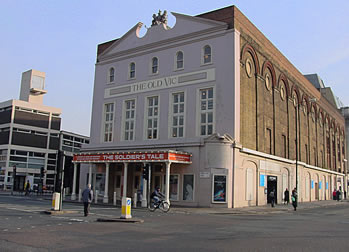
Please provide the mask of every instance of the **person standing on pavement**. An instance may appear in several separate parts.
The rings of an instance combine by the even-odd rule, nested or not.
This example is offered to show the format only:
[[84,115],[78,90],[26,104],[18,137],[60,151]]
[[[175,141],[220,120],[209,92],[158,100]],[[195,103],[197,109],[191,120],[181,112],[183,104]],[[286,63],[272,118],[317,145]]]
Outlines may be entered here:
[[346,195],[347,197],[345,189],[344,192],[344,198],[346,201]]
[[288,206],[289,202],[289,191],[287,187],[284,193],[284,204],[287,204]]
[[275,201],[275,190],[272,190],[269,195],[271,202],[271,207],[274,207]]
[[297,190],[295,187],[292,192],[291,201],[292,199],[292,204],[294,208],[294,211],[296,211],[298,198]]
[[336,200],[336,189],[334,189],[333,194],[333,200]]
[[91,202],[92,202],[93,198],[93,191],[91,189],[91,184],[88,184],[87,188],[82,192],[82,199],[84,206],[84,216],[88,216]]
[[336,198],[338,202],[340,199],[340,192],[338,189],[336,192]]

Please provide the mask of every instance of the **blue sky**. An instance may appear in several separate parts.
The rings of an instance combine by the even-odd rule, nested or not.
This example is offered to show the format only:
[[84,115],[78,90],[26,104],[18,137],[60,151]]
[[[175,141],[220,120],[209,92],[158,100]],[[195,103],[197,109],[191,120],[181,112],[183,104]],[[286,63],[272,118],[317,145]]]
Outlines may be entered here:
[[[349,71],[349,1],[345,0],[260,0],[214,1],[210,0],[192,1],[178,0],[174,1],[162,0],[143,1],[79,0],[0,0],[0,79],[0,102],[19,97],[21,73],[30,69],[46,72],[46,94],[44,100],[45,105],[62,108],[62,129],[85,135],[89,135],[94,77],[94,66],[96,58],[96,48],[98,44],[120,37],[139,21],[150,27],[153,13],[157,13],[159,9],[191,15],[199,14],[235,4],[296,67],[302,74],[317,73],[342,101],[345,105],[349,105],[349,92],[347,76]],[[169,26],[174,25],[175,19],[169,14]]]

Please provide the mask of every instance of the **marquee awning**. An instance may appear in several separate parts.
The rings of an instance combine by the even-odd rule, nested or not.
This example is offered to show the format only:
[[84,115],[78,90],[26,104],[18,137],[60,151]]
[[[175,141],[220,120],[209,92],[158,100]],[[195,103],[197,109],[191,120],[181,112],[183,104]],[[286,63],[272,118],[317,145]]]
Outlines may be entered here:
[[75,154],[73,158],[73,162],[78,163],[104,163],[108,162],[112,163],[135,162],[167,162],[188,164],[192,164],[191,157],[192,155],[189,153],[170,150],[168,151],[162,151],[140,152],[120,152],[98,153],[87,153]]

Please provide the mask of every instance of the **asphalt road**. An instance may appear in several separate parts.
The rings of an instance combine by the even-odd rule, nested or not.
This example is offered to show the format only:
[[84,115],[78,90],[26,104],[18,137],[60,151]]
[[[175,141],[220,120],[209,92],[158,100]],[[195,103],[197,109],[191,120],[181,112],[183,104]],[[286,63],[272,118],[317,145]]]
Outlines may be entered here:
[[91,216],[83,217],[82,205],[64,203],[64,210],[78,210],[78,213],[54,216],[42,214],[41,211],[50,209],[51,201],[20,197],[4,196],[0,195],[0,251],[124,251],[286,251],[349,251],[349,204],[345,203],[335,206],[301,210],[296,212],[243,214],[207,214],[172,212],[165,214],[158,211],[152,213],[145,210],[137,210],[132,212],[133,216],[144,220],[144,223],[97,222],[97,218],[108,218],[120,216],[120,210],[113,207],[93,207]]

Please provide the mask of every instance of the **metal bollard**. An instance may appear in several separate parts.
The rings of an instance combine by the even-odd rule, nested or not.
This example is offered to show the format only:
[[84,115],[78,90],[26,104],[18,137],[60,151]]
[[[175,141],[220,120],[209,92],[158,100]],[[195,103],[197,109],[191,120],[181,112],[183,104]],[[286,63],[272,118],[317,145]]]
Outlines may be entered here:
[[82,191],[83,190],[79,189],[78,202],[81,202]]
[[66,188],[64,188],[63,191],[63,200],[65,200],[66,192]]
[[116,192],[114,192],[113,197],[113,205],[116,206]]
[[98,190],[96,190],[95,193],[95,203],[99,202],[98,201]]

